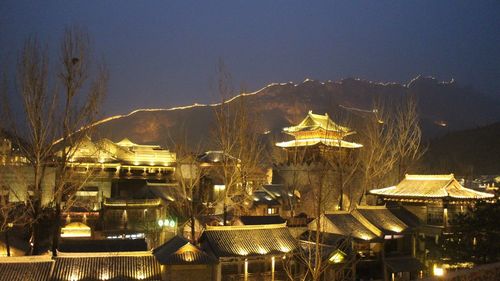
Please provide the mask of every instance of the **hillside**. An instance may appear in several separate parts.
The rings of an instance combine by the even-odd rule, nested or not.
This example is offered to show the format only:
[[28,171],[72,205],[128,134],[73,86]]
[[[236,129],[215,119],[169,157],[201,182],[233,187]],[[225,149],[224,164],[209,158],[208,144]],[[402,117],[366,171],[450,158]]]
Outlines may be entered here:
[[425,165],[432,171],[436,173],[448,173],[452,172],[462,175],[475,175],[496,174],[500,174],[500,121],[493,124],[477,128],[449,133],[430,142],[429,149],[424,158]]
[[[327,112],[332,116],[345,116],[346,112],[356,118],[363,118],[363,113],[372,111],[372,103],[374,99],[395,98],[413,93],[418,99],[420,112],[425,139],[429,139],[452,131],[465,129],[500,121],[500,102],[487,98],[459,85],[456,81],[440,82],[433,78],[418,77],[406,84],[388,83],[378,83],[350,78],[335,82],[321,82],[308,79],[299,84],[287,83],[269,85],[253,93],[245,94],[233,98],[229,103],[234,103],[242,100],[262,125],[262,132],[271,132],[275,138],[284,138],[280,133],[282,128],[301,120],[309,110],[319,113]],[[138,110],[123,116],[115,116],[102,121],[97,126],[99,137],[107,137],[116,141],[126,137],[138,143],[154,143],[166,145],[183,131],[193,145],[199,143],[206,148],[210,148],[211,131],[214,125],[213,105],[194,105],[172,109],[148,109]]]

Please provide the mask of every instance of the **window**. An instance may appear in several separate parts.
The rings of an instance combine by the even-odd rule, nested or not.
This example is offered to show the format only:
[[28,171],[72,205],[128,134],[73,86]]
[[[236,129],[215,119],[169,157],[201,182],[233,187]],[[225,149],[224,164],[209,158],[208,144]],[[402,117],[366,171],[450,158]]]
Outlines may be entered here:
[[267,214],[269,215],[273,215],[278,213],[278,208],[274,207],[268,207],[267,210]]
[[428,207],[427,210],[427,224],[432,225],[443,225],[443,208],[441,207]]

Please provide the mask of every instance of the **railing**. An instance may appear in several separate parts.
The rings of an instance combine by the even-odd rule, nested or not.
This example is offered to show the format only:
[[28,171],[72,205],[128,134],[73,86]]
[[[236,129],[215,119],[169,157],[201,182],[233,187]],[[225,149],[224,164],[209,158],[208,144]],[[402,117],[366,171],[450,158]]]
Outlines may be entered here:
[[[251,281],[271,281],[272,279],[272,273],[270,272],[265,272],[261,273],[247,273],[248,279],[246,280]],[[245,280],[245,275],[243,274],[226,274],[222,273],[222,281],[236,281]],[[274,281],[282,281],[289,280],[285,272],[275,272],[274,279]]]
[[156,207],[161,205],[161,199],[114,199],[106,198],[104,201],[104,206],[109,207]]

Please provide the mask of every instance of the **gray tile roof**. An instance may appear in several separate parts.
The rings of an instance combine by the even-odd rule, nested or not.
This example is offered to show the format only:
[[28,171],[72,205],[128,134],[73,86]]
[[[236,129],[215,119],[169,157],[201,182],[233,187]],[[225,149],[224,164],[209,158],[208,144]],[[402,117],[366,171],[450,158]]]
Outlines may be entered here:
[[214,264],[219,262],[216,258],[209,255],[197,247],[193,245],[187,240],[179,236],[176,236],[164,244],[153,250],[153,254],[157,260],[161,264],[169,265],[200,264]]
[[270,216],[240,216],[239,219],[244,225],[258,225],[277,224],[281,224],[286,223],[286,220],[280,216],[276,215],[272,215]]
[[150,252],[122,252],[120,253],[88,253],[60,254],[55,260],[55,265],[52,277],[52,281],[83,280],[89,281],[106,280],[119,280],[128,281],[136,280],[157,281],[161,280],[161,272],[160,265],[155,258]]
[[470,189],[464,187],[455,179],[453,174],[448,175],[406,175],[405,177],[398,185],[384,188],[371,190],[370,193],[384,197],[405,198],[435,198],[468,199],[491,199],[495,196],[489,193],[481,192]]
[[392,213],[399,219],[405,223],[405,224],[414,229],[419,227],[423,225],[422,224],[417,216],[412,213],[403,207],[401,206],[388,206],[388,210]]
[[0,258],[0,280],[17,281],[49,281],[51,276],[51,272],[54,262],[47,257],[6,257],[4,258]]
[[277,225],[277,224],[272,225],[233,226],[207,227],[201,238],[202,248],[209,252],[213,253],[217,258],[230,257],[240,257],[279,254],[287,253],[296,249],[297,245],[297,241],[292,236],[285,224]]
[[[379,235],[375,233],[357,219],[351,214],[346,212],[340,212],[325,214],[325,216],[334,226],[336,228],[337,234],[339,234],[347,236],[351,236],[357,239],[368,240],[372,240],[377,239]],[[314,221],[310,223],[315,223]]]
[[360,206],[352,212],[355,217],[358,214],[360,214],[372,224],[382,231],[385,234],[391,234],[400,233],[408,229],[408,226],[404,222],[399,219],[384,206]]

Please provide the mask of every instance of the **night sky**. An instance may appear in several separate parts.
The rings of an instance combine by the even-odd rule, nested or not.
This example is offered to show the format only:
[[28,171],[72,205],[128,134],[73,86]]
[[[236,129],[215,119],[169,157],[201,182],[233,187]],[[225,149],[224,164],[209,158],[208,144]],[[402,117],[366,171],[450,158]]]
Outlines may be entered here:
[[251,92],[273,82],[300,82],[307,78],[323,80],[337,80],[348,77],[357,77],[373,81],[405,83],[419,74],[433,76],[441,80],[455,79],[462,85],[472,87],[484,94],[500,98],[500,1],[261,1],[182,1],[1,1],[0,6],[0,60],[11,69],[24,40],[31,35],[36,35],[55,47],[66,25],[75,24],[85,27],[93,38],[93,47],[96,55],[105,59],[111,75],[109,91],[105,105],[105,115],[124,113],[137,108],[178,106],[196,102],[203,103],[217,100],[215,89],[216,70],[219,58],[223,59],[233,78],[236,88],[243,87]]

